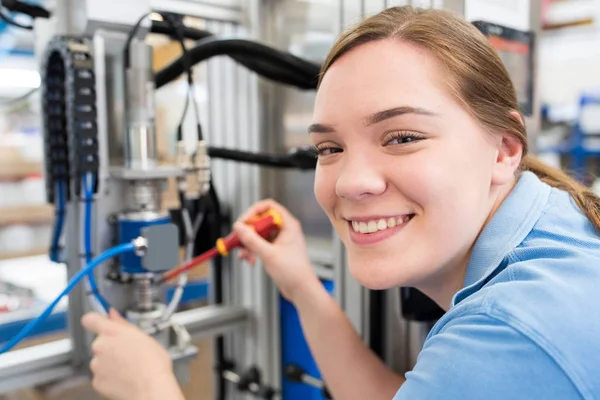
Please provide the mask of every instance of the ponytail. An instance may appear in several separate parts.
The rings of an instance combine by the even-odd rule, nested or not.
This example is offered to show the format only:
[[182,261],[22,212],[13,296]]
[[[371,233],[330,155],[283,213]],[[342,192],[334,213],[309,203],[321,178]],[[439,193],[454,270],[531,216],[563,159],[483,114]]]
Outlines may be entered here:
[[553,187],[569,192],[576,203],[581,210],[593,224],[600,234],[600,198],[596,195],[588,188],[571,177],[561,170],[557,169],[545,164],[538,159],[530,155],[526,155],[521,162],[521,171],[529,171],[534,173],[542,181]]

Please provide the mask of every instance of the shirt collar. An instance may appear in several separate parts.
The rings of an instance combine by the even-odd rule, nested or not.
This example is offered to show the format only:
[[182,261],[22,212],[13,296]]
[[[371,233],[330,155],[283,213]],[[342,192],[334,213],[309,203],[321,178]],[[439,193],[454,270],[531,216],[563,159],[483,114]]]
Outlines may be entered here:
[[501,265],[502,261],[508,254],[513,249],[524,240],[540,217],[551,191],[551,187],[542,181],[533,172],[527,171],[521,174],[515,186],[486,226],[476,241],[467,266],[463,289],[456,293],[451,304],[455,305],[481,288],[489,276]]

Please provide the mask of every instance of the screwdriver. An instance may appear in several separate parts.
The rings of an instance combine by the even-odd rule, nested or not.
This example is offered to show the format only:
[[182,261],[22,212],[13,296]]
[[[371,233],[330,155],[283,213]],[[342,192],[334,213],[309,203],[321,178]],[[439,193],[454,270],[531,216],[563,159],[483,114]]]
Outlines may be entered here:
[[[232,250],[241,246],[241,243],[237,234],[234,232],[223,238],[219,238],[216,243],[216,246],[196,257],[184,264],[170,271],[163,273],[158,283],[161,283],[170,280],[184,272],[189,270],[219,255],[228,256]],[[261,236],[266,239],[283,227],[283,217],[275,210],[271,209],[245,221],[245,223],[251,226]]]

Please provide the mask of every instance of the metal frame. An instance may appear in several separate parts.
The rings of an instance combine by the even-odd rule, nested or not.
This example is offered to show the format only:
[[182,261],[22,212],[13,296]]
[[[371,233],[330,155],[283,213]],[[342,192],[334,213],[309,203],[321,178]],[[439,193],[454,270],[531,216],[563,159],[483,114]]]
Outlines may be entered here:
[[[230,356],[242,370],[255,364],[264,372],[268,383],[277,384],[278,376],[271,365],[276,356],[270,330],[274,326],[269,305],[273,300],[269,287],[270,283],[261,269],[242,268],[237,261],[227,260],[225,273],[226,303],[218,306],[212,305],[176,314],[173,319],[188,329],[193,339],[233,333],[244,346],[230,346]],[[84,11],[78,14],[59,7],[56,28],[67,34],[80,34],[93,28],[95,55],[95,64],[101,164],[98,193],[94,218],[97,228],[94,243],[96,249],[107,248],[106,235],[110,227],[107,221],[112,213],[119,210],[123,200],[121,187],[110,175],[111,158],[114,154],[115,131],[120,131],[118,124],[123,117],[114,113],[117,108],[113,102],[122,96],[118,84],[114,84],[115,72],[111,62],[119,59],[127,25],[110,23],[104,14],[95,19]],[[82,289],[79,287],[69,295],[68,327],[69,339],[54,342],[8,353],[0,357],[0,392],[38,385],[86,372],[91,337],[81,328],[80,319],[89,308]],[[232,61],[219,58],[208,62],[209,87],[211,112],[206,116],[210,123],[204,124],[210,144],[237,148],[241,145],[249,150],[260,150],[260,131],[256,117],[259,92],[257,78],[236,66]],[[155,10],[178,12],[205,19],[215,33],[230,35],[248,35],[252,26],[242,26],[241,22],[249,22],[244,16],[258,14],[237,1],[174,1],[154,0],[147,3]],[[242,167],[215,161],[214,180],[223,203],[230,208],[234,218],[259,198],[259,171],[242,172]],[[76,201],[68,205],[67,238],[80,238],[80,218]],[[67,267],[69,279],[80,269],[79,245],[73,245],[69,247]],[[248,136],[240,143],[239,137],[246,132]],[[45,38],[50,38],[54,32],[47,32]],[[245,182],[243,187],[236,182]]]

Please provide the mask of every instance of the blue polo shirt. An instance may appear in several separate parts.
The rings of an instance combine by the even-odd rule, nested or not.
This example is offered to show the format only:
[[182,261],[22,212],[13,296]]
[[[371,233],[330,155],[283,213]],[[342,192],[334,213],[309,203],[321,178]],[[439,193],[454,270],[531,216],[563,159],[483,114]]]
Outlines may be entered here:
[[450,310],[440,319],[427,337],[414,369],[406,375],[406,381],[395,396],[395,400],[455,399],[528,399],[600,399],[600,239],[593,226],[566,192],[551,187],[539,180],[533,173],[525,172],[475,243],[468,265],[463,289],[455,294]]

